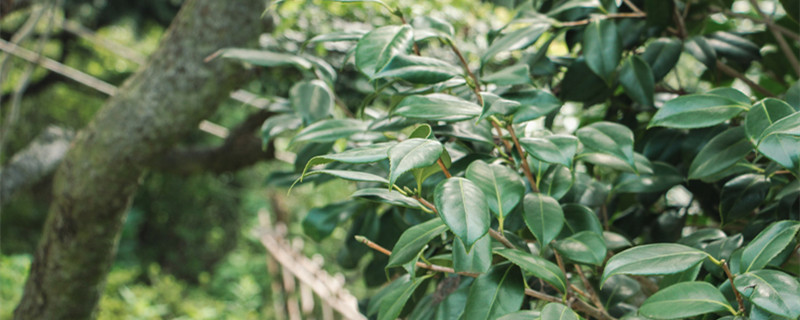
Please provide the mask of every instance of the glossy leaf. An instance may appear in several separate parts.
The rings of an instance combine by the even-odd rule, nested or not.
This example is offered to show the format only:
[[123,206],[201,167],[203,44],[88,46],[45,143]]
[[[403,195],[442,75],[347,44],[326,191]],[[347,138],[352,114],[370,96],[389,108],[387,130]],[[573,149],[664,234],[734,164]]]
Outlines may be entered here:
[[448,21],[433,17],[429,16],[417,16],[412,19],[411,24],[415,29],[415,31],[419,31],[424,30],[438,35],[439,36],[451,37],[455,35],[455,31],[454,28]]
[[267,67],[290,66],[295,66],[301,69],[312,69],[312,64],[306,60],[295,55],[279,53],[261,50],[238,48],[229,48],[221,50],[220,55],[224,58],[234,59],[246,62],[254,65]]
[[793,319],[800,317],[800,284],[797,279],[783,272],[772,270],[757,270],[759,271],[750,272],[737,276],[734,280],[735,287],[740,293],[754,304],[773,314]]
[[318,242],[328,237],[338,225],[349,217],[353,210],[352,204],[347,202],[341,202],[311,209],[302,220],[303,233]]
[[635,102],[645,106],[654,106],[654,80],[653,72],[647,62],[638,56],[634,55],[624,61],[620,73],[619,80],[627,95],[632,98]]
[[466,320],[482,320],[495,319],[506,314],[519,310],[524,299],[524,281],[519,270],[515,267],[511,265],[500,265],[495,267],[486,274],[482,275],[475,280],[470,288],[464,312],[461,319]]
[[520,123],[536,119],[546,115],[561,107],[561,102],[554,96],[550,93],[546,91],[538,89],[528,89],[524,90],[503,93],[502,97],[506,99],[519,102],[521,106],[517,110],[514,114],[514,123]]
[[489,209],[500,218],[505,218],[515,208],[522,198],[525,192],[525,186],[521,176],[517,172],[510,168],[505,166],[494,164],[487,164],[480,160],[472,162],[466,170],[466,178],[475,183],[481,190],[486,197]]
[[456,236],[462,241],[469,251],[475,242],[488,232],[490,225],[490,216],[485,196],[478,186],[469,180],[458,177],[453,177],[438,184],[434,191],[434,203],[445,223]]
[[623,236],[619,234],[612,232],[607,231],[603,231],[603,236],[608,250],[612,250],[616,251],[620,249],[632,246],[631,242]]
[[638,281],[637,281],[631,277],[623,275],[616,275],[609,278],[605,283],[602,290],[600,292],[600,297],[606,308],[614,306],[638,294],[641,294],[641,286]]
[[745,126],[747,135],[753,145],[757,145],[761,139],[764,131],[777,121],[796,112],[793,108],[784,101],[770,98],[757,102],[748,112],[745,119]]
[[597,266],[601,265],[605,259],[607,250],[602,235],[596,232],[590,231],[581,231],[561,240],[555,241],[553,244],[554,249],[560,253],[566,258],[578,263],[589,264]]
[[360,39],[364,36],[365,32],[361,30],[349,30],[347,31],[340,31],[332,32],[315,36],[307,41],[310,43],[326,42],[343,41],[356,41]]
[[742,253],[740,270],[744,273],[759,270],[763,268],[774,258],[786,248],[792,241],[800,228],[800,222],[788,220],[774,222],[757,235],[744,249]]
[[562,304],[558,303],[549,303],[541,310],[541,320],[577,320],[581,319],[574,311]]
[[308,126],[299,132],[293,139],[293,143],[302,142],[331,142],[342,138],[346,138],[355,134],[366,131],[368,123],[364,121],[353,119],[329,119],[316,122]]
[[453,267],[456,272],[461,272],[484,273],[489,270],[492,265],[492,258],[491,237],[486,235],[476,241],[471,250],[467,250],[467,248],[463,243],[463,242],[457,239],[453,241],[453,247],[452,251],[453,259]]
[[564,213],[565,221],[565,228],[562,229],[561,236],[570,236],[582,231],[590,231],[596,233],[601,236],[603,235],[603,227],[596,213],[590,208],[579,204],[571,203],[562,205],[562,209]]
[[415,84],[435,84],[450,79],[457,75],[459,68],[447,62],[432,58],[411,55],[399,54],[394,57],[384,68],[374,75],[374,78],[388,78],[392,77],[402,79]]
[[564,216],[563,211],[556,200],[549,196],[538,193],[529,193],[525,195],[523,202],[524,206],[523,218],[528,228],[537,239],[542,247],[548,245],[560,232],[564,224]]
[[457,121],[469,119],[473,118],[481,114],[482,108],[476,104],[447,94],[434,93],[422,96],[418,95],[409,96],[403,99],[393,112],[393,114],[411,118],[428,120]]
[[408,300],[420,284],[425,281],[428,277],[417,277],[419,278],[410,279],[397,288],[389,292],[383,297],[378,314],[378,320],[394,320],[400,315]]
[[355,63],[358,69],[368,77],[373,78],[376,72],[382,69],[394,56],[407,53],[411,50],[413,42],[413,29],[407,25],[401,26],[385,26],[371,31],[362,37],[358,42],[355,52]]
[[550,25],[547,23],[536,23],[531,25],[521,28],[504,35],[493,41],[481,59],[484,63],[492,58],[497,54],[501,52],[523,49],[536,42],[543,33],[549,29]]
[[489,83],[499,85],[516,85],[529,84],[531,83],[530,72],[530,67],[526,64],[517,64],[500,70],[496,72],[481,78],[482,83]]
[[800,111],[776,121],[762,132],[762,137],[758,145],[758,151],[762,153],[767,157],[788,169],[797,176],[800,176],[800,146],[800,117]]
[[608,85],[612,82],[613,76],[621,57],[621,42],[618,36],[616,26],[614,20],[604,19],[592,21],[585,29],[583,37],[583,50],[587,65],[594,73],[604,79]]
[[514,264],[518,266],[523,270],[530,273],[555,287],[562,292],[566,292],[567,283],[565,276],[557,265],[541,257],[532,255],[530,253],[515,249],[499,249],[494,251],[495,253],[507,259]]
[[754,174],[745,174],[737,177],[725,183],[722,189],[720,197],[720,211],[722,223],[724,224],[751,213],[762,204],[770,187],[770,182],[765,176]]
[[261,134],[263,145],[265,148],[268,142],[277,135],[286,131],[293,130],[299,128],[302,124],[301,118],[294,114],[283,114],[269,117],[262,125],[261,130]]
[[443,151],[443,146],[436,140],[413,138],[401,142],[391,147],[388,151],[388,155],[390,163],[390,186],[394,184],[398,177],[402,174],[412,169],[426,167],[436,163]]
[[445,232],[448,229],[441,219],[435,218],[422,223],[415,225],[403,232],[392,249],[392,253],[387,264],[386,268],[404,265],[415,261],[420,251],[426,246],[428,242]]
[[303,177],[309,169],[314,166],[325,164],[336,161],[353,164],[364,163],[369,163],[383,160],[388,158],[388,150],[398,142],[390,142],[378,143],[342,151],[344,152],[316,156],[310,159],[306,164],[302,173]]
[[[664,78],[675,66],[679,60],[682,49],[682,43],[679,39],[663,38],[659,38],[649,44],[642,55],[642,57],[650,66],[654,77],[654,81],[657,82]],[[656,0],[656,2],[664,2],[662,1]]]
[[710,313],[728,311],[732,314],[736,313],[719,290],[707,282],[683,282],[671,286],[664,289],[660,290],[651,296],[644,302],[639,310],[639,314],[647,317],[659,319],[677,319],[690,317]]
[[741,102],[723,96],[711,94],[695,94],[683,96],[667,101],[655,114],[648,125],[648,128],[659,126],[673,128],[687,129],[708,127],[716,125],[730,119],[744,111],[748,110],[750,106]]
[[545,162],[552,163],[558,163],[568,168],[572,168],[572,162],[578,147],[578,139],[570,135],[553,135],[540,138],[520,138],[519,141],[521,146],[533,157]]
[[416,200],[410,197],[405,196],[398,192],[393,190],[389,190],[385,188],[364,188],[356,191],[350,196],[357,198],[364,198],[369,200],[387,203],[393,205],[416,209],[421,209],[422,205]]
[[621,252],[610,258],[605,267],[601,280],[601,284],[612,275],[619,274],[644,275],[660,275],[677,273],[688,269],[695,266],[708,257],[708,254],[700,250],[683,245],[672,243],[664,243],[662,244],[654,244],[642,245],[631,248]]
[[732,166],[752,151],[753,147],[746,138],[744,127],[736,127],[730,128],[713,138],[704,146],[693,160],[690,166],[688,176],[689,179],[700,179],[712,176],[721,172]]
[[552,197],[557,200],[561,199],[573,186],[574,178],[572,173],[569,168],[558,165],[550,166],[544,173],[538,181],[539,183],[539,188],[542,193]]
[[479,122],[487,117],[491,115],[499,114],[503,116],[509,115],[514,113],[520,108],[521,104],[520,102],[512,100],[502,98],[492,93],[486,92],[481,92],[484,100],[484,104],[481,115],[478,119]]
[[584,153],[596,153],[613,157],[620,160],[636,171],[633,149],[633,134],[631,130],[624,126],[619,124],[608,122],[598,122],[582,128],[577,131],[577,135],[584,148]]
[[664,191],[684,181],[683,175],[675,168],[668,164],[660,162],[652,163],[653,174],[643,174],[637,175],[633,173],[622,173],[614,185],[613,191],[617,193],[647,193]]
[[712,70],[716,70],[716,64],[717,58],[716,53],[714,50],[704,37],[700,36],[695,36],[684,43],[684,49],[702,63],[708,68]]
[[303,178],[313,175],[320,174],[325,174],[329,175],[346,180],[352,181],[365,182],[370,182],[386,184],[389,182],[386,178],[369,173],[365,172],[357,171],[340,170],[328,169],[320,169],[322,170],[317,170],[306,173],[303,174]]
[[290,91],[290,96],[289,100],[292,107],[303,119],[304,124],[308,125],[320,120],[328,117],[332,112],[334,105],[334,97],[332,93],[325,82],[318,80],[314,80],[306,82],[299,82],[292,87]]

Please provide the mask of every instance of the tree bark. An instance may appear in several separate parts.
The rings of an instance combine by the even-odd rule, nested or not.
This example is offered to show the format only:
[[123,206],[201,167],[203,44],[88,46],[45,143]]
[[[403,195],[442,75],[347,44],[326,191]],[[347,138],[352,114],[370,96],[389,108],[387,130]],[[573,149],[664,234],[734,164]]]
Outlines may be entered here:
[[27,187],[36,183],[52,172],[60,162],[63,157],[69,148],[70,143],[74,136],[74,132],[70,130],[54,126],[49,126],[24,149],[16,153],[11,159],[7,165],[0,170],[0,205],[5,203],[20,189]]
[[53,186],[54,198],[20,303],[15,311],[14,319],[91,319],[103,290],[106,275],[114,259],[119,236],[126,212],[147,164],[171,147],[178,139],[194,129],[200,121],[210,115],[231,90],[245,81],[249,76],[234,64],[219,60],[204,64],[203,59],[220,48],[244,45],[255,40],[264,25],[258,15],[264,10],[265,2],[257,0],[224,1],[212,0],[189,0],[184,5],[151,59],[110,98],[88,126],[79,133],[55,175]]

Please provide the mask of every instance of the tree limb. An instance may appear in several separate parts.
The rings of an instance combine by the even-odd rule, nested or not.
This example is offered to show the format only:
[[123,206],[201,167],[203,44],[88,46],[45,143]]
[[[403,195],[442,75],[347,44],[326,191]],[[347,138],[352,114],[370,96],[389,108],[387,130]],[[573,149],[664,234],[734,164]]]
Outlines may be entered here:
[[70,130],[54,126],[50,126],[41,133],[24,149],[16,153],[11,159],[7,165],[0,170],[0,204],[5,203],[17,191],[23,188],[34,184],[54,171],[56,167],[68,150],[70,143],[74,136],[74,132]]

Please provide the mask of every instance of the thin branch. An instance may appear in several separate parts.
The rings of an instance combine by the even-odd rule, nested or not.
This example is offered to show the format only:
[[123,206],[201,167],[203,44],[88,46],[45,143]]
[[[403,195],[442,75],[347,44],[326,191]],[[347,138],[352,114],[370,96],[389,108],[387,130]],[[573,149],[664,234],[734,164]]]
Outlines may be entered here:
[[489,235],[496,240],[500,242],[505,246],[508,248],[512,248],[512,249],[516,248],[512,243],[499,232],[494,230],[490,228],[489,231]]
[[626,5],[632,9],[635,13],[644,14],[645,14],[642,10],[635,5],[631,0],[623,0]]
[[739,72],[718,60],[717,59],[716,65],[717,69],[728,75],[739,79],[749,86],[751,88],[768,97],[774,97],[775,95],[770,91],[749,79],[743,74]]
[[417,200],[422,204],[434,212],[438,214],[438,211],[434,205],[425,199],[421,197],[415,195],[413,198]]
[[727,262],[723,259],[721,259],[721,266],[724,271],[730,282],[731,288],[735,295],[739,308],[739,312],[743,314],[745,311],[745,306],[741,295],[737,289],[734,283],[734,276],[731,272],[727,265]]
[[528,180],[531,185],[532,190],[538,194],[539,190],[535,180],[531,172],[525,153],[522,148],[518,140],[513,128],[513,124],[508,124],[506,128],[508,131],[520,156],[523,170]]
[[[680,11],[679,12],[678,5],[674,3],[673,8],[673,19],[677,25],[678,27],[677,32],[678,36],[682,39],[686,39],[687,37],[687,33],[684,18]],[[672,1],[674,2],[674,0],[666,0],[668,1]]]
[[513,165],[515,165],[516,164],[514,159],[510,155],[513,149],[513,148],[508,140],[503,139],[502,129],[500,127],[497,122],[493,121],[490,121],[492,124],[497,133],[498,137],[498,138],[505,147],[506,148],[506,152],[509,156],[508,158]]
[[472,79],[473,83],[472,88],[476,96],[479,105],[483,106],[484,101],[480,92],[480,83],[477,77],[470,69],[466,60],[460,51],[452,40],[447,40],[448,43],[454,53],[458,57],[463,68],[468,75]]
[[[457,272],[452,268],[442,266],[434,264],[427,264],[423,262],[418,261],[416,264],[417,267],[433,271],[447,273],[462,275],[476,278],[481,275],[477,273],[467,272]],[[378,244],[366,238],[366,237],[357,235],[355,238],[357,241],[363,243],[369,247],[386,255],[391,256],[392,252],[389,250],[384,248]]]
[[800,63],[792,50],[786,41],[778,30],[776,30],[774,22],[760,9],[756,0],[750,0],[750,3],[753,8],[762,18],[770,31],[773,35],[784,54],[792,66],[794,72],[800,77]]
[[448,170],[441,159],[440,157],[438,160],[437,158],[437,163],[440,167],[445,175],[448,179],[452,177],[451,173]]
[[[601,19],[611,19],[632,18],[645,18],[647,14],[643,13],[611,13],[598,17]],[[555,26],[566,27],[570,27],[577,26],[586,25],[590,23],[594,20],[599,19],[597,18],[590,18],[581,20],[569,22],[560,22]]]
[[574,267],[577,273],[581,279],[586,289],[589,296],[588,297],[601,312],[606,313],[606,311],[603,305],[594,289],[585,276],[582,270],[580,265],[576,264],[575,263]]
[[[747,14],[738,13],[734,12],[729,9],[725,8],[720,9],[718,8],[712,8],[712,12],[722,13],[728,16],[750,20],[754,22],[763,24],[767,24],[767,21]],[[800,41],[800,34],[794,31],[777,24],[773,24],[774,28],[785,36],[792,38],[795,41]]]
[[104,48],[117,55],[140,65],[144,64],[146,60],[145,56],[129,48],[99,36],[91,30],[81,25],[79,22],[70,20],[65,20],[62,26],[63,29],[80,37],[94,44]]

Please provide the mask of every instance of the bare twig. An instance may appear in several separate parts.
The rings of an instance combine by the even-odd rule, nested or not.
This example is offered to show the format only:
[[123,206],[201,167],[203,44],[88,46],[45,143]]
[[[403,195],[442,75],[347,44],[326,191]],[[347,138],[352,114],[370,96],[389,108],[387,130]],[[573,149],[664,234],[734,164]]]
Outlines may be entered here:
[[626,5],[632,9],[635,13],[644,14],[645,14],[642,10],[635,5],[631,0],[623,0]]
[[503,235],[501,233],[490,228],[489,231],[489,235],[496,240],[497,240],[502,243],[502,244],[508,248],[515,248],[515,246]]
[[774,26],[775,26],[774,22],[760,9],[756,0],[750,0],[750,3],[753,8],[762,18],[770,31],[773,35],[784,54],[792,66],[793,70],[796,74],[800,76],[800,63],[795,55],[795,54],[781,34]]
[[[713,8],[711,12],[719,12],[725,14],[726,16],[730,16],[738,18],[747,19],[757,23],[767,24],[767,21],[747,14],[737,13],[730,10],[726,8],[721,9],[717,8]],[[785,36],[792,38],[795,41],[800,41],[800,34],[794,31],[777,24],[773,24],[774,28]]]
[[727,262],[723,259],[720,260],[722,269],[723,269],[730,282],[731,288],[735,295],[738,305],[740,314],[745,312],[745,306],[741,295],[737,289],[734,283],[734,277],[728,267]]
[[477,77],[470,69],[466,60],[460,51],[452,40],[447,40],[448,43],[454,53],[458,57],[463,68],[468,75],[472,79],[473,83],[472,88],[476,96],[479,105],[483,106],[484,101],[480,92],[480,83]]
[[589,298],[593,303],[600,311],[605,313],[606,311],[596,292],[594,290],[592,286],[584,275],[580,265],[576,264],[575,263],[574,267],[577,273],[581,279],[587,292]]
[[[463,275],[473,277],[477,277],[481,274],[469,272],[457,272],[452,268],[442,266],[433,264],[427,264],[423,262],[418,261],[416,264],[417,267],[433,271],[447,273]],[[355,236],[355,239],[359,242],[363,243],[369,247],[390,257],[392,253],[390,250],[384,248],[378,244],[370,240],[363,236]]]
[[104,48],[121,57],[140,65],[144,64],[146,60],[145,56],[131,49],[99,36],[90,29],[86,28],[76,21],[69,20],[65,20],[62,26],[63,29],[80,37],[94,44]]
[[724,73],[728,75],[739,79],[749,86],[751,88],[768,97],[774,97],[775,95],[770,91],[749,79],[743,74],[739,72],[718,60],[717,59],[716,65],[717,69]]
[[677,4],[673,4],[673,18],[675,21],[678,27],[677,33],[680,38],[682,39],[686,39],[687,37],[687,33],[684,18],[680,11],[679,10]]
[[525,153],[522,148],[518,140],[514,130],[512,124],[508,124],[506,128],[510,135],[513,141],[517,151],[520,155],[522,167],[527,179],[531,185],[532,190],[538,194],[539,190],[535,180],[531,172]]
[[445,174],[446,178],[451,178],[452,176],[446,167],[440,157],[437,161],[437,163],[440,167],[444,174]]
[[[647,14],[643,13],[613,13],[600,16],[599,19],[610,19],[631,18],[645,18]],[[569,27],[585,25],[590,23],[598,18],[590,18],[576,21],[568,22],[560,22],[555,26],[565,27]]]

